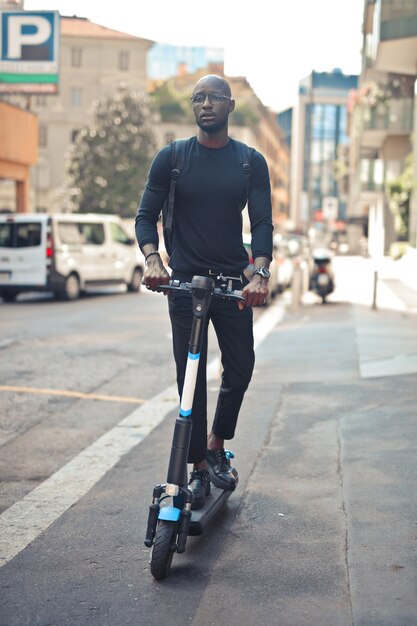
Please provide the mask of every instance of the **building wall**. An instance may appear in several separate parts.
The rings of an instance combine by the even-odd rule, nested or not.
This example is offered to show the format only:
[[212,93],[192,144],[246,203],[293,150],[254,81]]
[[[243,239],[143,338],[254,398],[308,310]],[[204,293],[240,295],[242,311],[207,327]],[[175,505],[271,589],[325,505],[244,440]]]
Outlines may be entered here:
[[145,39],[135,38],[118,33],[113,36],[110,31],[104,36],[65,34],[67,20],[76,24],[76,18],[61,18],[60,77],[59,94],[55,96],[32,96],[32,109],[39,115],[39,165],[32,170],[32,209],[55,212],[63,209],[63,188],[66,153],[77,129],[84,125],[90,117],[94,100],[113,93],[119,84],[125,83],[133,90],[145,92],[147,84],[146,69],[146,57],[152,42]]
[[[372,0],[364,0],[362,67],[358,91],[352,101],[351,120],[352,151],[350,173],[353,180],[349,211],[352,216],[361,212],[364,217],[370,216],[368,234],[370,253],[376,256],[389,252],[391,243],[404,236],[404,228],[393,230],[393,219],[385,189],[385,183],[394,179],[404,172],[405,159],[412,151],[415,176],[417,172],[416,124],[417,102],[417,21],[415,1],[399,2],[393,0],[376,3]],[[408,240],[413,246],[417,246],[417,193],[414,189],[411,196]],[[383,185],[371,177],[364,186],[358,179],[357,172],[361,170],[364,160],[375,163],[374,170],[380,179],[382,170]],[[379,193],[370,196],[366,188],[379,186]],[[369,93],[375,97],[369,99]]]
[[[306,231],[314,219],[314,211],[321,209],[317,202],[318,195],[314,191],[311,183],[310,172],[312,161],[316,162],[326,174],[326,181],[321,179],[321,199],[327,195],[338,198],[340,203],[339,210],[346,204],[347,198],[340,194],[339,186],[332,172],[332,163],[339,159],[339,147],[346,144],[348,140],[346,126],[340,125],[338,131],[325,128],[326,134],[325,140],[332,144],[333,156],[328,153],[321,156],[315,157],[311,150],[311,140],[316,141],[320,138],[313,135],[310,139],[309,112],[313,107],[320,106],[338,108],[340,116],[346,120],[346,108],[348,91],[358,78],[354,76],[345,76],[339,72],[327,74],[328,73],[314,73],[300,82],[300,89],[298,101],[293,111],[292,120],[291,143],[291,204],[290,215],[296,229]],[[315,82],[318,86],[314,87]]]
[[[4,203],[0,202],[0,209],[15,210],[20,212],[29,211],[29,169],[36,163],[38,154],[37,149],[38,121],[35,115],[6,103],[0,101],[0,178],[10,182],[5,187],[10,198]],[[14,182],[14,189],[10,181]]]
[[206,68],[211,64],[224,65],[224,50],[219,48],[196,46],[177,46],[161,43],[156,43],[149,52],[148,57],[148,78],[152,80],[164,80],[177,75],[179,68],[189,74],[191,74],[201,69]]

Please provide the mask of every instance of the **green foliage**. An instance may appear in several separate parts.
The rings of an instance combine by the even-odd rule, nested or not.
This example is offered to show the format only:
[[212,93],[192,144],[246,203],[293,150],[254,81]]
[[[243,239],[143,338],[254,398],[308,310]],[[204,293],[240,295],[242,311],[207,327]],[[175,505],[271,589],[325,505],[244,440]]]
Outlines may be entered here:
[[170,81],[167,81],[154,91],[151,97],[152,103],[152,108],[160,113],[162,123],[163,122],[183,122],[192,121],[193,117],[190,102],[187,94],[183,94],[176,90]]
[[150,164],[156,150],[156,138],[152,126],[148,100],[144,94],[132,93],[125,87],[119,87],[115,94],[97,101],[94,110],[92,120],[80,130],[74,143],[70,149],[66,165],[66,190],[71,210],[85,213],[91,212],[117,214],[123,217],[132,217],[136,212],[140,197],[145,185]]
[[237,126],[246,126],[255,129],[258,123],[259,123],[259,119],[255,112],[254,108],[245,102],[236,102],[236,106],[233,112],[230,117],[230,123]]
[[399,240],[406,241],[409,235],[409,225],[410,203],[412,192],[415,187],[415,183],[413,175],[412,158],[412,154],[407,156],[405,168],[398,178],[386,184],[386,190],[389,206],[394,218],[394,227]]

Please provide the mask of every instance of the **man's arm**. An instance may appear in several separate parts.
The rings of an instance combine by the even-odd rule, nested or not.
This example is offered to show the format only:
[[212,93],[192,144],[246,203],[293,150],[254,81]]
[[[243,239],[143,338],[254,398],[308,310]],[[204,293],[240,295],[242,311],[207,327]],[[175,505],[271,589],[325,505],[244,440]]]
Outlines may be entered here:
[[[251,224],[252,242],[251,246],[254,259],[254,272],[261,267],[269,268],[272,257],[272,236],[273,230],[270,182],[268,168],[264,157],[255,151],[253,158],[251,180],[248,201],[248,210]],[[244,306],[259,306],[264,304],[269,292],[268,283],[269,279],[254,273],[250,283],[244,288],[243,293],[247,303],[240,302],[238,307],[242,310]]]
[[170,167],[171,149],[168,145],[158,153],[151,166],[145,189],[135,220],[135,230],[138,243],[145,258],[146,268],[144,273],[143,284],[152,291],[157,291],[160,284],[167,284],[170,277],[158,252],[159,239],[157,227],[158,218],[169,192],[171,172]]

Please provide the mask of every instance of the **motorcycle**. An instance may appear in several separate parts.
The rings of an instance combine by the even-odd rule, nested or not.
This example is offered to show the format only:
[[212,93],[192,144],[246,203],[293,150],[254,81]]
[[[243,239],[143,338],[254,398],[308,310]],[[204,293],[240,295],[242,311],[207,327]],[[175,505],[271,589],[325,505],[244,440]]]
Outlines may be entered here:
[[323,305],[326,301],[327,296],[333,292],[335,288],[335,282],[332,267],[332,251],[325,249],[316,249],[313,253],[314,266],[310,283],[310,289],[315,293],[321,297]]

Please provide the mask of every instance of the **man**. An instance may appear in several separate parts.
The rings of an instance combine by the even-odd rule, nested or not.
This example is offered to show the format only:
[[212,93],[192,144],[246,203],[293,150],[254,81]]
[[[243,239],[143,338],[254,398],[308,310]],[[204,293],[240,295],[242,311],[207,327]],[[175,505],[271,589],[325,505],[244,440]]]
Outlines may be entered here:
[[[242,289],[246,301],[240,303],[213,298],[207,315],[206,326],[211,321],[216,332],[222,357],[223,374],[212,428],[207,438],[207,391],[206,386],[207,326],[204,335],[192,412],[193,425],[188,461],[194,465],[189,485],[193,494],[192,509],[201,508],[210,490],[210,482],[223,489],[234,490],[237,483],[227,464],[224,448],[224,440],[233,438],[241,404],[252,375],[254,363],[252,307],[263,305],[268,294],[269,263],[272,257],[272,229],[270,184],[267,165],[262,155],[252,149],[249,190],[242,164],[238,159],[237,142],[228,137],[228,117],[235,107],[228,81],[216,75],[208,75],[198,81],[193,90],[191,100],[198,128],[197,135],[189,140],[188,159],[176,183],[173,217],[173,242],[169,265],[174,279],[190,282],[194,275],[212,276],[219,285],[222,276],[232,277],[233,289]],[[136,218],[136,235],[147,265],[144,275],[144,285],[153,291],[169,281],[170,277],[158,252],[157,219],[167,199],[171,180],[171,146],[166,146],[156,156],[151,166],[146,187]],[[168,296],[179,394],[182,393],[192,320],[191,298],[187,293],[170,292]],[[251,226],[254,273],[249,283],[243,272],[249,263],[242,241],[242,210],[246,202],[246,192]]]

